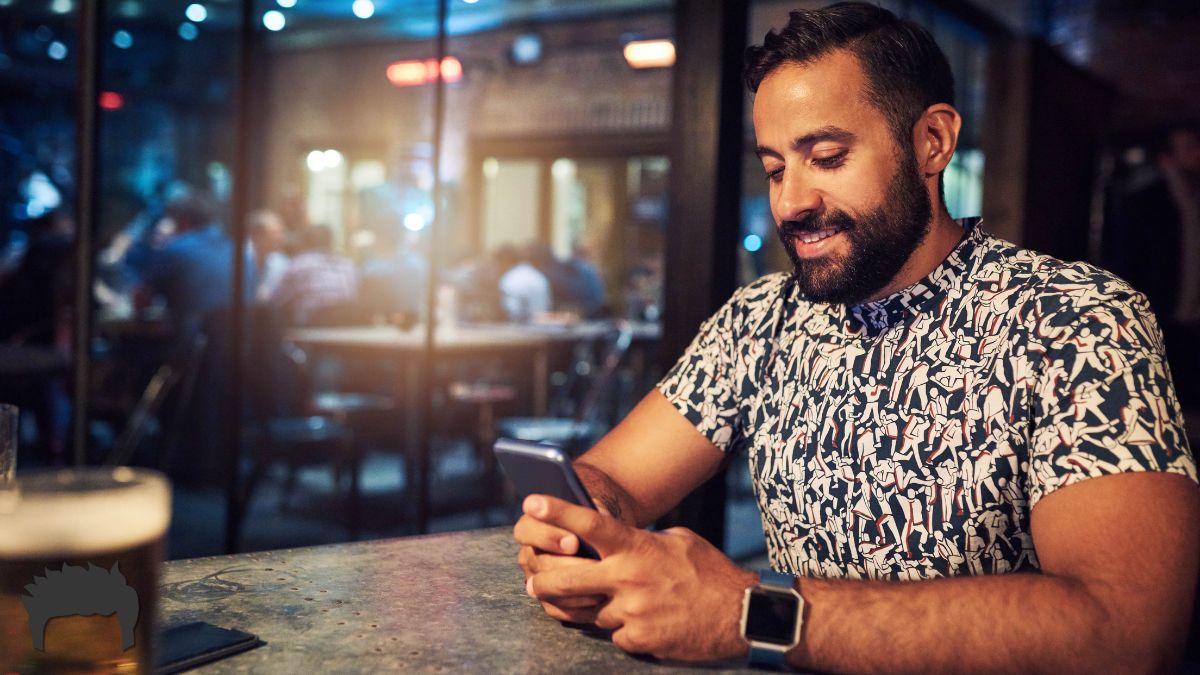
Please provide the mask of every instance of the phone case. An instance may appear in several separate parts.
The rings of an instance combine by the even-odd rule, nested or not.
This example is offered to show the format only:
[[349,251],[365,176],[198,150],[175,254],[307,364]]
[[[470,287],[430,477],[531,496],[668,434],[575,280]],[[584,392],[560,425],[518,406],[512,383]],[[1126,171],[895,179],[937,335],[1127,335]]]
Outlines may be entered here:
[[238,630],[221,628],[205,622],[193,622],[164,629],[158,636],[158,646],[154,671],[158,675],[176,673],[259,647],[265,643],[255,635]]

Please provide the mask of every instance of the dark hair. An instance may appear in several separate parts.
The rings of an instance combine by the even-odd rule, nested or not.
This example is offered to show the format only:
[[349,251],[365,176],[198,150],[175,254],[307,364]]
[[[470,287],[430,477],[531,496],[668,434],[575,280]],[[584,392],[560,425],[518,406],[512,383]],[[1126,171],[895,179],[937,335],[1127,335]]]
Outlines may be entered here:
[[764,78],[784,63],[809,63],[837,49],[845,49],[857,58],[867,79],[867,98],[887,119],[894,136],[902,149],[910,149],[912,128],[926,109],[936,103],[954,103],[954,80],[946,57],[927,30],[913,22],[901,19],[886,9],[862,2],[841,2],[822,9],[792,11],[787,25],[781,30],[767,32],[762,45],[749,46],[745,53],[745,81],[751,91],[756,92]]
[[187,231],[207,226],[217,221],[218,215],[216,207],[208,196],[200,192],[189,189],[171,198],[164,207],[165,215],[174,221],[178,231]]

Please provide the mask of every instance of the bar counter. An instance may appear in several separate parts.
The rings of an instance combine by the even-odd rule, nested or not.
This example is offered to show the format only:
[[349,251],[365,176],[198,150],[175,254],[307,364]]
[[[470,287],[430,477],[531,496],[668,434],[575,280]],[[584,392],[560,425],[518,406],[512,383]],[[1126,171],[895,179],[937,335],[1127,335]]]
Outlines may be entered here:
[[544,614],[538,604],[526,594],[516,562],[517,547],[508,527],[477,531],[175,561],[165,564],[160,598],[162,626],[200,620],[257,634],[267,645],[202,667],[197,672],[307,673],[312,672],[431,672],[590,673],[755,672],[746,670],[658,662],[624,654],[607,639],[564,626]]

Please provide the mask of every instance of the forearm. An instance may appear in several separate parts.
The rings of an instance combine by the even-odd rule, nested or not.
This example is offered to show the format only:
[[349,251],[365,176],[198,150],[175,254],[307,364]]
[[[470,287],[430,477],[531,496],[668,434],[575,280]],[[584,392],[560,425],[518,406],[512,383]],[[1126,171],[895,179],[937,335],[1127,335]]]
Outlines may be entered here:
[[645,527],[638,516],[643,510],[633,497],[618,483],[602,470],[582,459],[573,463],[577,474],[595,503],[618,520],[636,527]]
[[807,603],[801,644],[787,655],[789,663],[797,668],[834,672],[1115,672],[1161,670],[1173,664],[1179,648],[1130,643],[1129,636],[1139,617],[1113,616],[1077,580],[1038,574],[1019,574],[906,582],[800,579],[799,588]]

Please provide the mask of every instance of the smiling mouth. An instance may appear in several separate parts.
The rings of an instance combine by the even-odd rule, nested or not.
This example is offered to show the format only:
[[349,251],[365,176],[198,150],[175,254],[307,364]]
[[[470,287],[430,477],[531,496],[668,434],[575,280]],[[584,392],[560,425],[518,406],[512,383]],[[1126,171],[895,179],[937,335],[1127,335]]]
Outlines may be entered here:
[[794,233],[793,238],[807,244],[815,243],[833,236],[845,230],[845,227],[834,227],[811,232]]

